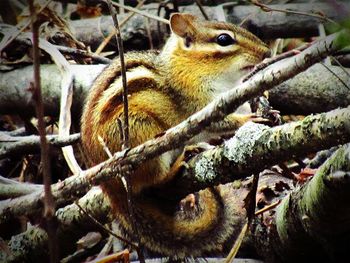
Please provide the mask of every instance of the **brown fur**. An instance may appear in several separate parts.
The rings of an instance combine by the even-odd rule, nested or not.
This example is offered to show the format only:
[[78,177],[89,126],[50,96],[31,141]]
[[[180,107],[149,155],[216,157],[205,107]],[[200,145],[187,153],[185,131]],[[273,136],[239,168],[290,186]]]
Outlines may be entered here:
[[[225,81],[226,74],[240,74],[241,68],[261,61],[268,49],[260,40],[244,30],[226,23],[200,21],[192,15],[184,15],[176,14],[171,21],[171,27],[175,32],[161,54],[153,52],[142,52],[129,53],[125,55],[129,96],[129,112],[130,140],[132,148],[154,137],[177,124],[209,103],[218,92],[215,86],[216,80]],[[230,194],[227,188],[219,187],[203,190],[196,194],[193,204],[188,207],[181,206],[181,197],[156,196],[156,189],[176,175],[181,165],[181,160],[177,160],[174,166],[175,152],[165,154],[144,163],[130,176],[134,198],[133,203],[138,230],[143,244],[150,250],[169,256],[181,258],[193,256],[197,257],[209,252],[218,252],[220,247],[235,231],[233,223],[240,207],[230,202]],[[98,135],[103,138],[112,153],[121,150],[120,132],[117,122],[118,117],[122,119],[123,110],[120,65],[118,59],[103,71],[93,84],[84,109],[81,121],[82,142],[87,153],[95,164],[108,158],[98,140]],[[119,179],[114,179],[101,185],[103,190],[109,198],[115,215],[121,225],[130,236],[134,234],[127,210],[125,189]],[[215,30],[228,30],[235,36],[237,43],[224,50],[215,43]],[[225,129],[235,129],[247,119],[232,115],[225,123]],[[185,47],[184,43],[186,37],[191,37],[191,47]]]

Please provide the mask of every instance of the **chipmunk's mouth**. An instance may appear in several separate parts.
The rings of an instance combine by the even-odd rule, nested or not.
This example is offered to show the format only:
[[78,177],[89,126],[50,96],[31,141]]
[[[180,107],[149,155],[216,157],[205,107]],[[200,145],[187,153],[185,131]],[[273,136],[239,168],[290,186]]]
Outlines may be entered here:
[[252,65],[247,65],[249,66],[246,66],[242,68],[241,69],[241,70],[246,72],[247,73],[251,72],[254,68],[256,66]]

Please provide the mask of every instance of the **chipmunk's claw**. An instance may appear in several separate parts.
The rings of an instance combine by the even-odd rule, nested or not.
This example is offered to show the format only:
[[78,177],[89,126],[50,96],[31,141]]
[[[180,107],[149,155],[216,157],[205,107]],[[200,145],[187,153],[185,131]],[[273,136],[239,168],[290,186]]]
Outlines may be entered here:
[[213,146],[205,142],[201,142],[193,145],[188,145],[184,147],[183,156],[183,161],[187,162],[195,156],[200,153],[206,150],[213,148]]

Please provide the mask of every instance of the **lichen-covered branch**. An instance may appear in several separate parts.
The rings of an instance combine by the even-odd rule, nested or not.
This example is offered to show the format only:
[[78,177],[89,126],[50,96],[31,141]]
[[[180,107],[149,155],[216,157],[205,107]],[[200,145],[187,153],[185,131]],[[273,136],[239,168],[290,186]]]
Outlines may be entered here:
[[[314,45],[295,56],[272,65],[263,70],[260,74],[256,74],[252,78],[233,89],[225,93],[204,108],[176,126],[170,129],[161,135],[125,152],[118,152],[111,158],[89,169],[76,174],[57,184],[52,186],[53,193],[57,206],[66,204],[87,192],[91,185],[100,183],[116,176],[125,170],[134,169],[143,162],[175,148],[182,146],[192,138],[214,122],[222,120],[228,114],[234,111],[243,103],[248,100],[277,85],[303,71],[315,63],[337,50],[334,40],[339,34],[329,36],[315,43]],[[0,202],[0,223],[17,216],[33,212],[42,208],[42,193],[36,193],[27,198],[21,197],[17,199],[9,200]],[[18,203],[22,204],[19,210]]]
[[215,184],[228,182],[251,175],[253,173],[259,172],[268,167],[281,162],[286,161],[294,157],[302,157],[309,153],[329,148],[341,144],[350,142],[350,106],[346,108],[334,110],[327,113],[315,115],[310,115],[301,121],[289,123],[271,128],[264,125],[252,123],[248,123],[239,129],[234,137],[226,141],[220,146],[206,151],[192,158],[175,181],[171,181],[169,184],[174,191],[181,195],[187,194],[195,190],[202,189]]
[[[292,193],[285,198],[277,209],[276,214],[268,219],[264,217],[264,223],[258,222],[259,227],[255,229],[257,247],[260,248],[260,253],[268,257],[268,262],[346,262],[349,258],[348,254],[350,246],[349,242],[350,224],[350,208],[349,203],[350,193],[349,189],[350,183],[349,177],[350,165],[350,145],[345,145],[336,151],[321,167],[311,180],[301,187],[296,188]],[[269,221],[269,225],[265,224]]]

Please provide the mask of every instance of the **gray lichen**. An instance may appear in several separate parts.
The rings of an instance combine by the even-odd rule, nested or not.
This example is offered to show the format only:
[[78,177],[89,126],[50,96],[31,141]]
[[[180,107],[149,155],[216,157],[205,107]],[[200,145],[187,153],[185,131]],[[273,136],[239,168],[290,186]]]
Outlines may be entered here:
[[259,141],[258,138],[262,135],[264,131],[268,129],[269,127],[265,125],[249,122],[243,126],[239,129],[237,131],[234,137],[224,142],[223,149],[223,154],[227,159],[236,163],[241,163],[239,164],[245,163],[245,160],[247,160],[247,156],[252,156],[253,154],[255,142]]
[[204,158],[204,155],[202,159],[201,157],[195,164],[194,170],[196,175],[200,175],[200,178],[199,176],[197,177],[199,181],[208,182],[206,181],[211,181],[218,176],[213,168],[214,163],[213,159],[209,158]]

